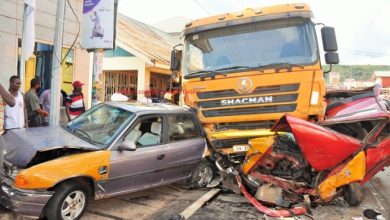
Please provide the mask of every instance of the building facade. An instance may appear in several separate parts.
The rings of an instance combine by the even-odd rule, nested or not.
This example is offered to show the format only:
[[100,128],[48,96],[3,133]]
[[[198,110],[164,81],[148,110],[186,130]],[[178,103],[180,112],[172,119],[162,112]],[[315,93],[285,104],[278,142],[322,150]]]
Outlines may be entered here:
[[371,80],[375,81],[375,82],[380,84],[385,88],[390,88],[390,71],[374,71],[371,77]]
[[[40,77],[42,84],[42,89],[46,89],[50,88],[51,72],[52,66],[54,37],[56,18],[56,14],[57,0],[37,0],[35,12],[35,47],[34,54],[26,63],[26,69],[25,73],[18,73],[19,60],[21,49],[21,41],[23,21],[23,0],[0,0],[0,46],[3,52],[0,61],[0,82],[6,87],[8,87],[10,76],[18,74],[25,74],[25,91],[29,88],[30,80],[35,77]],[[79,30],[79,24],[76,18],[72,13],[70,5],[66,4],[63,39],[63,56],[68,52],[67,58],[61,57],[62,65],[61,88],[68,93],[72,91],[72,81],[79,80],[84,83],[85,103],[89,105],[91,87],[90,76],[90,55],[80,47],[80,38],[77,34]],[[83,0],[69,0],[70,3],[80,21],[82,17],[82,10]],[[69,52],[69,50],[75,40],[74,46]]]
[[103,66],[103,77],[104,91],[102,92],[104,95],[100,101],[108,101],[114,92],[120,92],[126,95],[131,99],[136,100],[143,100],[148,91],[152,97],[162,97],[164,92],[169,88],[170,80],[170,52],[173,47],[180,42],[179,40],[158,29],[120,14],[118,14],[117,29],[117,36],[116,40],[117,48],[115,51],[107,51],[104,53]]

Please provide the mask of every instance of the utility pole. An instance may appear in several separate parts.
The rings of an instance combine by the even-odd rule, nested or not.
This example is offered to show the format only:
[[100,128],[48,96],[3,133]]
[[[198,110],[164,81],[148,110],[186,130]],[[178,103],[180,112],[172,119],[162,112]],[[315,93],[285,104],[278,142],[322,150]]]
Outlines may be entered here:
[[62,48],[63,40],[64,20],[66,1],[64,0],[57,0],[56,24],[55,29],[54,46],[52,68],[51,80],[50,105],[50,115],[49,113],[50,121],[50,126],[53,127],[59,125],[60,111],[60,93],[61,71]]
[[27,6],[24,2],[23,5],[23,9],[24,7],[23,16],[23,23],[22,34],[21,43],[22,43],[20,56],[19,65],[19,75],[21,83],[21,91],[25,93],[26,92],[25,89],[25,61],[26,63],[24,56],[23,57],[25,48],[24,50],[23,40],[25,37],[25,29],[24,31],[26,24],[25,25]]

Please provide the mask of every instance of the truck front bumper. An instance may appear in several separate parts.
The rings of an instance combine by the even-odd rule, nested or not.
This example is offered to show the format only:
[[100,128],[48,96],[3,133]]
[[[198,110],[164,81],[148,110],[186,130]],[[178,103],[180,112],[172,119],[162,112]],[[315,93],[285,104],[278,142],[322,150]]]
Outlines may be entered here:
[[10,210],[18,214],[25,215],[23,216],[33,217],[37,218],[41,216],[42,211],[48,201],[52,196],[55,192],[44,191],[22,190],[12,187],[12,182],[8,179],[3,179],[0,183],[0,205],[4,206],[5,208]]

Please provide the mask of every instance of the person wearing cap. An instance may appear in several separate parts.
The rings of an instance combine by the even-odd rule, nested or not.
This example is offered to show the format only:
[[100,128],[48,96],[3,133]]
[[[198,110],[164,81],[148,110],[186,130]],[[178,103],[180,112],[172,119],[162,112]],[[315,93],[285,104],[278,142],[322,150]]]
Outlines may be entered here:
[[85,112],[85,107],[83,99],[82,87],[84,84],[79,81],[76,81],[72,84],[74,88],[72,94],[71,94],[65,99],[66,109],[66,113],[69,121],[80,115],[81,113]]

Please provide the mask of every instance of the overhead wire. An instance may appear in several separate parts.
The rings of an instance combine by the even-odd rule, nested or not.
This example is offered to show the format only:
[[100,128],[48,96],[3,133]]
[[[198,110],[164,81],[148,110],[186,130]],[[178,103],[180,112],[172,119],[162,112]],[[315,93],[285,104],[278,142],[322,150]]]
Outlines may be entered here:
[[345,48],[344,49],[340,49],[340,52],[345,53],[347,53],[355,55],[371,57],[389,57],[390,55],[390,54],[386,53],[382,53],[372,52],[357,50]]
[[62,65],[63,63],[70,52],[74,46],[77,41],[78,38],[80,34],[80,25],[81,27],[79,19],[72,6],[70,2],[68,1],[70,0],[67,0],[68,3],[71,10],[75,17],[77,21],[78,27],[78,31],[74,40],[72,44],[71,45],[71,46],[65,55],[62,61],[61,62]]
[[197,1],[199,0],[193,0],[193,2],[194,2],[205,12],[210,16],[211,16],[211,14],[207,9],[203,7],[204,6]]

